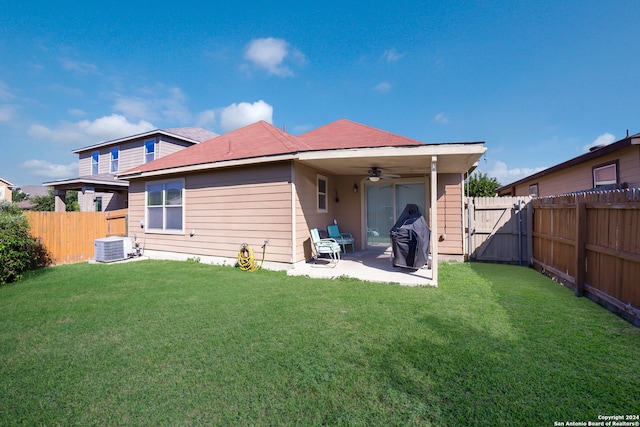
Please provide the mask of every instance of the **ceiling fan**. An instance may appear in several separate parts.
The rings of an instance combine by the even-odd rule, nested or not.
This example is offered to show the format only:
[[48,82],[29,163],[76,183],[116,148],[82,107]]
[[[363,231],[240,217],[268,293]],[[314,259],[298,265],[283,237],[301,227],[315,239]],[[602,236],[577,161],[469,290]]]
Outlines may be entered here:
[[377,167],[374,166],[369,169],[368,173],[368,177],[370,181],[374,182],[378,181],[382,178],[399,178],[400,176],[401,175],[393,174],[387,174],[382,172],[382,170]]

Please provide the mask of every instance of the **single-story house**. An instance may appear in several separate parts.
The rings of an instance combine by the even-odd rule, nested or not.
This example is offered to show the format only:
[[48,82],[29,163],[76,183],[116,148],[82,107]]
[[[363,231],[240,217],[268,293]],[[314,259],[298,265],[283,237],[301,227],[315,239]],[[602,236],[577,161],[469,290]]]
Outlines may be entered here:
[[497,190],[498,196],[537,196],[542,197],[596,189],[607,190],[619,188],[631,188],[640,187],[640,134],[635,134],[608,145],[593,147],[589,152],[499,188]]
[[12,190],[16,186],[10,183],[10,182],[0,178],[0,201],[12,201]]
[[118,179],[129,181],[129,235],[144,245],[145,254],[155,257],[199,258],[218,263],[234,263],[242,243],[247,243],[257,251],[267,241],[265,267],[288,269],[313,257],[310,233],[311,228],[325,229],[336,221],[341,231],[350,231],[355,238],[356,249],[386,249],[389,245],[389,231],[407,203],[415,203],[420,207],[432,231],[431,253],[462,259],[466,251],[463,182],[486,149],[483,142],[429,144],[351,121],[342,119],[295,137],[263,120],[118,174]]
[[140,134],[103,142],[74,150],[78,157],[79,177],[46,182],[42,185],[54,187],[55,201],[55,210],[64,212],[66,208],[66,192],[70,190],[78,191],[78,203],[82,212],[101,212],[127,208],[128,200],[128,181],[119,179],[115,176],[120,172],[162,157],[212,138],[218,135],[200,127],[158,129]]

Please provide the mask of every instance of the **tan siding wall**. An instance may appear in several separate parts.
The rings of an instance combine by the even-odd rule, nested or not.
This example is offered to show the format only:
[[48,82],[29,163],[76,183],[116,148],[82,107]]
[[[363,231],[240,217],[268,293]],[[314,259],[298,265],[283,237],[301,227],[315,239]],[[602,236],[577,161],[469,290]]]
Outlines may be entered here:
[[0,201],[4,200],[7,201],[12,201],[12,190],[4,182],[0,181],[0,187],[4,188],[4,198],[0,198]]
[[[219,171],[186,175],[185,180],[185,235],[178,235],[146,233],[146,249],[216,257],[236,257],[242,243],[248,243],[260,259],[263,242],[268,239],[266,261],[291,263],[291,237],[290,167],[287,162],[259,167],[226,169]],[[144,182],[136,180],[130,185],[130,226],[129,235],[141,234],[140,221],[145,219]],[[194,235],[189,235],[193,229]]]
[[183,141],[167,139],[166,136],[162,138],[159,143],[159,149],[158,158],[166,156],[181,150],[189,146],[194,145],[192,144],[183,142]]
[[87,152],[85,153],[80,153],[79,156],[79,176],[84,176],[91,175],[91,152]]
[[311,258],[313,254],[310,233],[310,228],[326,229],[326,226],[333,220],[335,211],[335,197],[330,196],[335,193],[335,182],[333,177],[323,174],[328,179],[328,198],[327,202],[328,212],[324,213],[317,212],[317,189],[316,182],[318,172],[314,169],[298,164],[295,165],[295,178],[297,199],[296,212],[296,246],[297,250],[296,259],[301,260]]
[[439,253],[453,255],[464,255],[463,241],[464,237],[462,207],[462,196],[463,186],[460,174],[438,174],[438,195],[437,199],[438,217],[438,228],[437,235],[439,239],[438,248]]
[[119,171],[123,172],[132,168],[136,167],[144,162],[144,140],[138,140],[125,143],[120,145]]
[[94,197],[102,197],[102,211],[109,211],[123,209],[127,207],[127,198],[126,191],[124,194],[118,193],[101,193],[87,192],[83,194],[82,191],[78,191],[78,203],[82,212],[94,212],[95,206]]
[[539,196],[543,197],[546,196],[563,194],[591,189],[593,186],[592,167],[612,162],[618,160],[620,183],[628,183],[629,187],[640,187],[640,146],[630,146],[623,149],[570,168],[553,173],[536,180],[528,181],[516,187],[516,196],[525,196],[529,195],[529,187],[531,184],[538,183]]
[[[356,250],[361,249],[361,192],[362,184],[358,182],[359,189],[358,193],[353,193],[353,185],[358,181],[353,177],[328,175],[303,165],[296,164],[295,169],[296,195],[296,245],[297,251],[296,260],[310,259],[313,255],[311,247],[310,232],[312,228],[324,229],[336,219],[341,231],[353,233],[356,244]],[[317,193],[316,180],[318,174],[325,176],[328,182],[327,203],[329,212],[323,213],[317,211]]]

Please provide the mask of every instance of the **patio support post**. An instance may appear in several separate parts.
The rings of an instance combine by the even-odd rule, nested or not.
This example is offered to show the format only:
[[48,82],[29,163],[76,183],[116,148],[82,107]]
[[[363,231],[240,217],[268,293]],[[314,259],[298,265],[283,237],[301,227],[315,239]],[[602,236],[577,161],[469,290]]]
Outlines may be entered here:
[[65,212],[66,210],[66,190],[62,190],[57,188],[54,189],[55,203],[54,201],[55,212]]
[[580,201],[579,195],[576,198],[576,223],[575,254],[575,295],[579,297],[584,296],[585,268],[585,245],[587,228],[586,217],[586,204]]
[[431,174],[430,181],[431,187],[430,191],[431,199],[430,203],[431,205],[431,241],[432,263],[432,279],[435,286],[438,286],[438,236],[437,191],[437,156],[432,156],[431,161]]

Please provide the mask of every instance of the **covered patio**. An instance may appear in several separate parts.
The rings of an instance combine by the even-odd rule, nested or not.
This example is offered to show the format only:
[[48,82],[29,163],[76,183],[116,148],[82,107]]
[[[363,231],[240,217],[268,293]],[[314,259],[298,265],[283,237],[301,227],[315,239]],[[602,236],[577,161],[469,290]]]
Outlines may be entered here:
[[287,271],[287,275],[294,276],[307,276],[313,278],[335,279],[343,276],[372,282],[393,283],[408,286],[438,286],[434,278],[434,271],[430,268],[425,268],[414,270],[393,266],[391,260],[392,254],[391,247],[382,250],[370,249],[358,251],[354,253],[343,253],[339,262],[332,268],[328,258],[322,258],[299,264],[294,268]]

